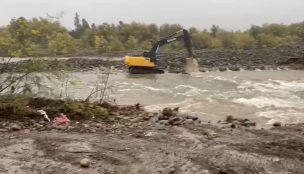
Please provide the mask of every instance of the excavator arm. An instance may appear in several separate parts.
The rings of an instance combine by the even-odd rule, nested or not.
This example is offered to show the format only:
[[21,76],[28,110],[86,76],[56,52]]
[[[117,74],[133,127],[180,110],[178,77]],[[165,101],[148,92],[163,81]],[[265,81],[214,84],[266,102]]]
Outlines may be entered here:
[[144,57],[148,57],[152,59],[150,60],[155,63],[156,63],[157,59],[157,54],[160,48],[165,45],[177,41],[183,41],[186,48],[188,52],[188,56],[191,57],[193,57],[192,47],[191,42],[191,38],[187,30],[183,29],[171,35],[164,38],[163,38],[156,43],[154,45],[148,53],[148,55],[144,55]]

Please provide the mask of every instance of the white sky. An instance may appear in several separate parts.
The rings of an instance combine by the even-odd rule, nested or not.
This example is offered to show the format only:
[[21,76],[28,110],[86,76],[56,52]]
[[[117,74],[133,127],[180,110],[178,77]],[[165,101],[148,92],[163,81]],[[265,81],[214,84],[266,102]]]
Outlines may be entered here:
[[73,28],[74,13],[78,12],[81,18],[86,18],[89,23],[93,23],[100,24],[104,22],[113,23],[118,23],[118,21],[130,22],[135,21],[137,22],[163,24],[161,23],[178,23],[186,27],[194,26],[202,29],[206,28],[209,29],[213,24],[217,24],[222,28],[230,30],[247,29],[253,24],[258,25],[265,23],[283,23],[287,24],[291,23],[304,21],[304,0],[0,0],[0,26],[8,24],[12,17],[16,17],[23,16],[27,18],[40,16],[45,18],[47,13],[53,15],[61,11],[65,12],[64,17],[59,21],[70,29]]

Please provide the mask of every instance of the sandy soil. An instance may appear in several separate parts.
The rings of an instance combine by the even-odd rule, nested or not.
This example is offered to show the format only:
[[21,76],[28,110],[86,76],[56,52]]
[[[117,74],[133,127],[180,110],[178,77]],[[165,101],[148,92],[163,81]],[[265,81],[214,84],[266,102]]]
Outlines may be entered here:
[[[281,127],[271,130],[265,130],[241,127],[232,129],[227,125],[211,125],[207,123],[195,124],[184,124],[180,126],[174,126],[164,125],[157,122],[155,117],[126,124],[111,124],[90,122],[86,123],[78,123],[79,127],[67,126],[54,127],[49,129],[29,128],[23,127],[20,131],[1,130],[0,137],[0,173],[18,174],[29,173],[44,173],[48,174],[55,173],[80,173],[86,174],[101,173],[108,174],[112,173],[149,174],[204,174],[230,174],[267,173],[271,174],[304,173],[304,125],[294,125]],[[80,168],[79,161],[84,158],[88,158],[91,162],[90,168]]]

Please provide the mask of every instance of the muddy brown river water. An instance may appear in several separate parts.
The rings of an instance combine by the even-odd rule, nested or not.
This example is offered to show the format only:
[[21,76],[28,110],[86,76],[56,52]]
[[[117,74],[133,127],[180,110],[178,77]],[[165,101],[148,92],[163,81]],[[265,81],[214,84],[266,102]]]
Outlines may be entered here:
[[[182,112],[198,116],[203,120],[207,121],[216,122],[224,119],[227,115],[231,115],[241,118],[248,118],[259,123],[260,126],[268,126],[277,121],[285,123],[296,123],[304,121],[304,71],[284,70],[269,70],[265,71],[250,71],[228,72],[217,72],[195,73],[191,75],[181,74],[167,74],[149,75],[131,75],[120,72],[116,72],[110,75],[109,82],[110,87],[106,93],[111,99],[115,99],[120,104],[131,104],[142,103],[148,111],[158,111],[165,107],[179,107]],[[95,71],[93,72],[77,72],[70,74],[69,82],[73,82],[66,88],[62,79],[55,81],[45,83],[50,87],[54,89],[55,95],[62,93],[74,98],[85,99],[93,88],[97,86],[102,87],[102,82],[106,77],[99,72]],[[47,95],[54,96],[53,92]]]

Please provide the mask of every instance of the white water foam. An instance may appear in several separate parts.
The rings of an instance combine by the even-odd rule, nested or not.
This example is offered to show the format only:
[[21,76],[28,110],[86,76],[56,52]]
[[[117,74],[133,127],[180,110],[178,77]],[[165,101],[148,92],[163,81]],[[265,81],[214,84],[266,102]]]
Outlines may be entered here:
[[271,81],[278,84],[277,90],[278,89],[286,90],[291,91],[295,91],[293,92],[300,91],[304,91],[304,82],[294,81],[286,82],[288,81],[276,80],[269,80]]
[[268,119],[269,119],[266,124],[272,125],[274,123],[278,121],[284,124],[289,123],[287,124],[292,124],[302,122],[304,121],[303,115],[302,113],[295,110],[289,109],[287,110],[282,111],[280,110],[271,110],[260,112],[256,115],[259,117],[262,117]]
[[235,80],[233,80],[237,77],[229,78],[228,78],[221,76],[209,76],[206,78],[214,80],[213,79],[215,80],[224,81],[226,81],[231,82],[236,84],[239,83]]
[[250,99],[245,98],[241,98],[233,99],[232,102],[240,104],[242,104],[250,106],[254,106],[258,108],[272,107],[279,108],[295,108],[304,109],[304,104],[303,100],[295,96],[292,97],[287,99],[283,99],[271,97],[257,96],[259,97],[249,98]]
[[193,89],[183,92],[178,92],[174,94],[174,97],[176,97],[180,95],[183,96],[190,97],[199,96],[206,92],[208,92],[208,90]]
[[250,89],[252,89],[263,92],[273,92],[273,90],[290,91],[294,92],[299,91],[304,91],[304,83],[302,82],[291,81],[273,80],[269,79],[269,80],[262,82],[244,81],[236,88],[245,90]]
[[134,83],[130,83],[122,82],[115,85],[120,88],[122,88],[117,90],[121,92],[126,91],[139,91],[146,90],[155,92],[168,93],[172,94],[173,92],[172,90],[165,88],[157,88],[149,86],[146,86],[142,84]]
[[208,92],[210,90],[203,90],[193,86],[189,85],[179,85],[175,87],[174,89],[175,95],[174,93],[174,97],[180,96],[179,95],[188,97],[199,96],[204,93]]

